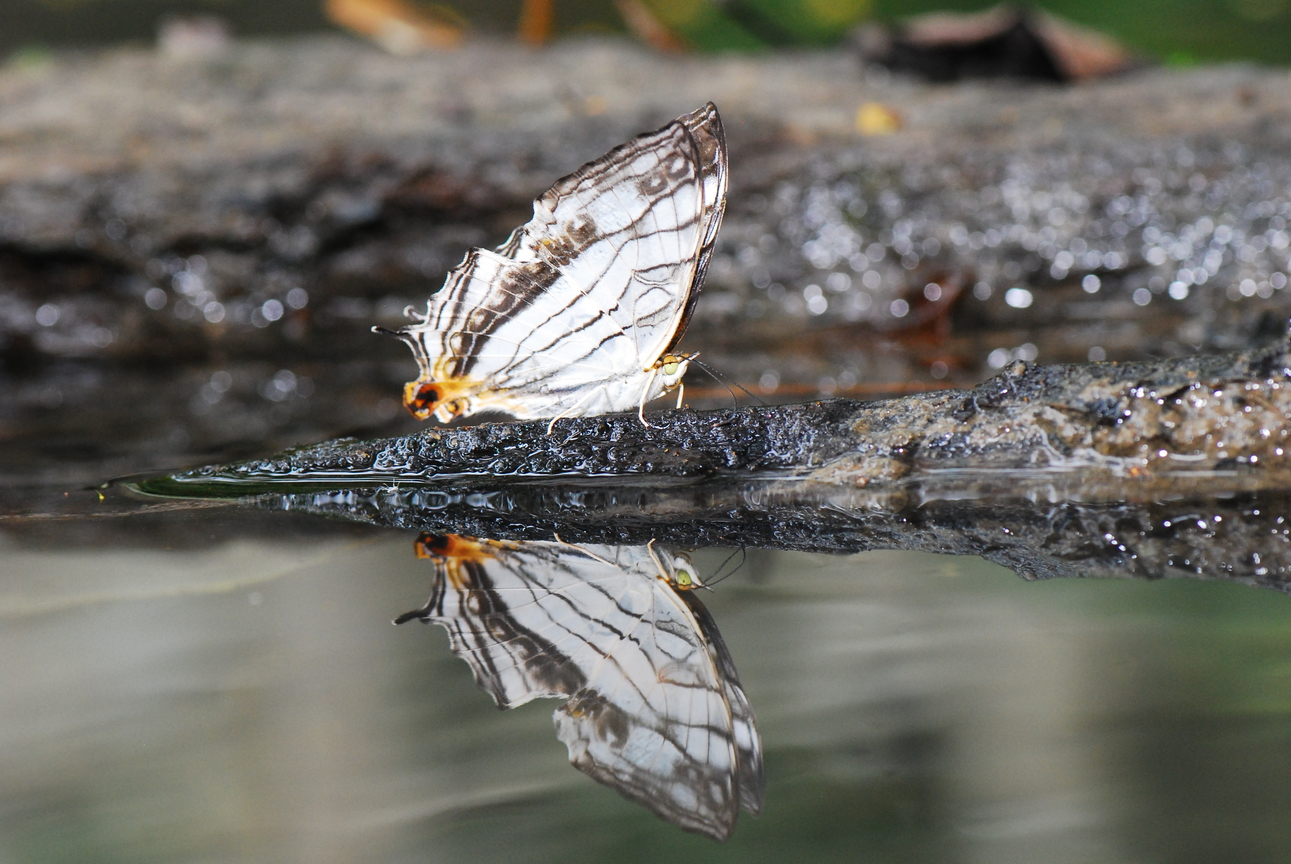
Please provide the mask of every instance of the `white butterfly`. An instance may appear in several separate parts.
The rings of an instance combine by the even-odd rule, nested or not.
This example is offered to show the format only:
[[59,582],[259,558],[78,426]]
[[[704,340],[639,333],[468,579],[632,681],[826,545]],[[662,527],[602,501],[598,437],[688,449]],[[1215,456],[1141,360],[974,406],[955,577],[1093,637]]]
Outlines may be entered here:
[[398,618],[396,624],[418,617],[447,629],[453,651],[469,663],[480,686],[504,709],[544,696],[567,699],[554,715],[558,738],[568,746],[570,761],[583,772],[680,827],[724,840],[732,833],[741,807],[756,815],[762,807],[764,786],[761,744],[750,706],[717,628],[698,598],[680,586],[698,584],[685,556],[656,555],[653,547],[574,546],[557,542],[504,542],[424,535],[418,540],[418,553],[435,561],[438,574],[427,606]]
[[723,128],[712,103],[659,129],[628,142],[563,178],[534,203],[534,216],[495,251],[472,248],[429,302],[421,321],[393,333],[411,346],[420,368],[419,378],[405,386],[404,403],[418,419],[448,420],[486,410],[504,411],[522,419],[600,414],[638,408],[680,384],[690,357],[673,353],[692,312],[725,208],[727,163]]

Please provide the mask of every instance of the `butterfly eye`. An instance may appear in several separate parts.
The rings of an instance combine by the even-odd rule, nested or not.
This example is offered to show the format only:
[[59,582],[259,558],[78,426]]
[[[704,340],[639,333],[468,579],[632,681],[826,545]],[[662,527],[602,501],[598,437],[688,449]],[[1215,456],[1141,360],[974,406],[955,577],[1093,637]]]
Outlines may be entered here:
[[664,364],[662,368],[663,373],[667,376],[675,375],[680,365],[680,358],[670,355],[663,358]]
[[676,572],[676,580],[678,588],[689,589],[694,587],[694,580],[690,572],[684,569],[678,569]]

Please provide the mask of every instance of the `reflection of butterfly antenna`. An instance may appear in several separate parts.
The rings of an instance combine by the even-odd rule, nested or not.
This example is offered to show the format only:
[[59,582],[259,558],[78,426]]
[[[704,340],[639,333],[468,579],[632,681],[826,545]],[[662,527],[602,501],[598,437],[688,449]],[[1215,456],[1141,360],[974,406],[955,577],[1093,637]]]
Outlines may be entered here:
[[733,385],[754,400],[760,405],[765,407],[766,403],[759,397],[738,383],[723,376],[707,364],[692,358],[694,363],[701,369],[712,377],[720,384],[727,389],[733,399],[738,405],[738,398],[735,393],[731,388]]
[[[747,562],[747,554],[745,546],[732,551],[717,569],[715,575],[704,583],[704,587],[710,587],[730,577],[740,570]],[[727,573],[721,573],[731,561],[737,553],[741,556],[740,562]]]

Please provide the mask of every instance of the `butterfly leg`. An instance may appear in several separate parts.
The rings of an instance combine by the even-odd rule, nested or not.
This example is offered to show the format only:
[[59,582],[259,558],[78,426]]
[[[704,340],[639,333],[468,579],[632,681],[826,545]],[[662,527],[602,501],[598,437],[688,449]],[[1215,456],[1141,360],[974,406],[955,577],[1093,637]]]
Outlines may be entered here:
[[684,391],[684,382],[678,384],[678,395],[676,407],[679,411],[683,407]]
[[640,421],[645,427],[649,428],[652,426],[646,420],[644,416],[644,406],[648,395],[652,387],[658,372],[658,366],[651,368],[650,375],[642,392],[640,401],[638,414]]
[[547,427],[546,435],[551,435],[553,431],[555,423],[559,420],[570,416],[576,413],[577,411],[596,391],[592,391],[579,400],[572,406],[561,413],[552,418]]

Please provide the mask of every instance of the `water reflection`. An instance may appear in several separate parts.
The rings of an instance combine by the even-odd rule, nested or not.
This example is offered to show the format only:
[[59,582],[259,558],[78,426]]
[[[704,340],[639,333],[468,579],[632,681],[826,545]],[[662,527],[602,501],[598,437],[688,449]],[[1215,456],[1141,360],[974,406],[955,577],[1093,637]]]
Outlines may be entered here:
[[741,808],[755,815],[761,811],[765,786],[759,733],[733,663],[711,616],[691,589],[698,583],[690,559],[650,546],[580,546],[559,542],[506,542],[424,534],[415,543],[418,556],[432,561],[437,572],[427,605],[397,618],[396,624],[418,619],[445,627],[453,651],[470,665],[478,684],[505,710],[545,696],[567,700],[553,713],[558,738],[567,745],[573,766],[677,826],[725,841],[733,831]]
[[[718,839],[731,835],[740,809],[761,809],[761,735],[766,735],[770,785],[765,818],[743,824],[725,848],[683,835],[632,807],[586,782],[559,792],[558,775],[581,781],[554,753],[542,784],[528,786],[551,742],[545,712],[526,728],[523,710],[485,725],[478,713],[454,726],[416,724],[404,743],[411,753],[441,747],[433,766],[451,765],[431,803],[390,806],[432,815],[400,837],[431,837],[447,861],[506,857],[520,835],[535,860],[569,860],[568,836],[600,838],[584,858],[630,860],[635,838],[653,830],[654,853],[691,841],[696,859],[778,860],[799,855],[825,830],[878,853],[894,830],[901,850],[920,860],[1135,861],[1187,826],[1186,812],[1222,831],[1210,808],[1267,837],[1286,837],[1280,810],[1242,811],[1249,765],[1271,766],[1261,784],[1274,798],[1286,793],[1286,598],[1216,585],[1098,585],[1057,578],[1042,586],[987,586],[985,558],[1026,577],[1192,577],[1287,590],[1291,583],[1291,492],[1240,486],[1241,476],[1212,472],[1160,490],[1053,472],[1000,471],[984,476],[962,472],[857,488],[786,478],[675,479],[450,477],[434,484],[382,479],[338,489],[333,478],[287,477],[243,485],[196,480],[152,490],[208,496],[276,510],[422,532],[416,548],[435,568],[431,601],[407,616],[441,624],[479,682],[503,708],[544,696],[564,700],[555,713],[557,735],[580,770],[674,824]],[[713,621],[686,585],[718,571],[707,547],[749,546],[748,567],[712,598],[760,709],[758,729]],[[464,717],[486,701],[420,676],[400,682],[398,698]],[[1210,662],[1229,637],[1219,625],[1231,603],[1242,608],[1240,628],[1252,659]],[[399,633],[402,651],[423,650],[422,663],[457,662]],[[1208,766],[1231,750],[1246,771]],[[660,546],[695,548],[698,568]],[[879,550],[902,552],[854,557],[804,555]],[[399,567],[414,564],[401,537]]]
[[[415,535],[283,513],[226,507],[167,511],[111,520],[60,521],[41,534],[5,531],[0,680],[0,860],[83,861],[479,862],[484,861],[922,862],[929,864],[984,862],[1281,862],[1291,841],[1286,811],[1291,792],[1291,597],[1218,583],[1071,580],[1026,583],[979,558],[892,551],[843,556],[749,549],[747,565],[699,597],[717,619],[756,712],[768,777],[764,813],[741,821],[726,845],[680,830],[570,768],[565,748],[554,740],[550,702],[499,713],[478,688],[438,627],[389,626],[392,615],[422,604],[437,567],[410,554]],[[711,582],[727,552],[697,550],[694,573]]]

